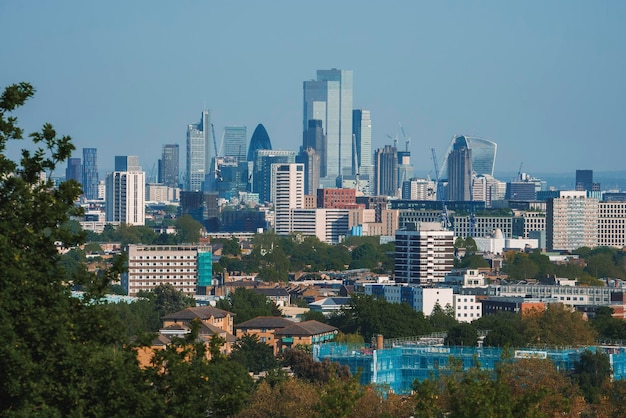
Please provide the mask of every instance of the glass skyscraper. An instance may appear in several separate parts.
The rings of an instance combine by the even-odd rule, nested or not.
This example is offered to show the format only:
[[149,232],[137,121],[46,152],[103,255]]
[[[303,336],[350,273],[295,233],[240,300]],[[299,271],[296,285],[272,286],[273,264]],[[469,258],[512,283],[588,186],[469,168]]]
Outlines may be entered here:
[[314,119],[321,120],[323,129],[326,136],[326,165],[325,169],[326,177],[333,179],[341,175],[352,175],[352,119],[353,87],[353,72],[349,70],[330,69],[332,70],[317,70],[317,80],[305,81],[303,85],[304,98],[303,103],[303,133],[308,129],[308,121]]
[[447,200],[456,201],[467,201],[471,200],[471,189],[473,165],[473,160],[472,156],[473,152],[469,147],[465,137],[460,136],[456,138],[451,151],[448,155],[447,162],[448,189],[447,196]]
[[97,148],[83,148],[82,182],[83,186],[83,192],[87,200],[94,200],[98,199],[98,186],[99,182],[97,160]]
[[247,161],[254,161],[255,157],[255,151],[263,149],[267,150],[271,150],[272,148],[270,139],[266,130],[262,124],[258,124],[254,131],[250,141],[247,157]]
[[179,144],[167,144],[163,146],[162,153],[162,157],[159,161],[158,174],[158,182],[171,187],[179,187]]
[[188,191],[197,191],[202,190],[202,184],[206,175],[210,173],[211,159],[211,143],[210,112],[207,110],[203,110],[199,124],[192,124],[188,125],[186,143],[187,147],[186,156],[186,162],[185,189]]
[[247,131],[246,126],[228,126],[224,128],[224,151],[223,156],[236,158],[236,162],[242,161],[246,161],[247,143]]
[[81,158],[69,158],[66,169],[66,180],[74,180],[80,183],[82,182]]
[[[495,142],[480,138],[461,135],[462,136],[455,136],[451,142],[446,155],[449,155],[453,149],[457,140],[465,142],[467,148],[471,150],[472,166],[472,170],[478,175],[488,175],[493,176],[494,174],[497,146]],[[441,172],[442,176],[446,176],[448,172],[447,165],[447,159],[445,159]]]
[[353,112],[353,118],[352,127],[355,140],[355,150],[356,154],[355,159],[358,167],[353,167],[353,174],[358,174],[363,177],[367,176],[371,181],[373,177],[372,150],[371,144],[372,136],[370,110],[356,109]]

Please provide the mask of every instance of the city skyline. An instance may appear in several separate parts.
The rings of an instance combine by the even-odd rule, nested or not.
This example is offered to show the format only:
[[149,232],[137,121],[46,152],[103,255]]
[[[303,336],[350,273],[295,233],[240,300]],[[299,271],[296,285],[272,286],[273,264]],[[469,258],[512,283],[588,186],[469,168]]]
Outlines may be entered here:
[[[340,68],[354,71],[354,107],[372,110],[372,150],[385,146],[401,124],[412,138],[410,149],[417,173],[431,171],[430,147],[442,157],[451,137],[458,134],[488,138],[499,144],[497,171],[516,172],[521,162],[527,172],[572,172],[579,168],[610,171],[622,170],[621,156],[626,147],[619,138],[625,127],[621,115],[626,95],[626,86],[621,76],[626,65],[621,43],[626,5],[616,2],[573,3],[565,1],[524,3],[517,5],[488,2],[479,5],[394,3],[358,9],[349,4],[322,3],[303,14],[300,7],[283,1],[268,5],[195,4],[164,7],[145,3],[92,5],[69,1],[62,4],[5,2],[0,7],[0,22],[8,41],[0,81],[5,85],[21,81],[31,82],[39,92],[18,114],[26,132],[35,131],[44,121],[51,121],[59,133],[72,135],[77,149],[97,147],[100,173],[112,170],[114,149],[139,156],[147,168],[159,159],[163,143],[184,144],[184,127],[204,108],[210,109],[217,133],[227,126],[264,124],[276,149],[296,149],[302,134],[302,83],[321,68]],[[227,28],[228,17],[237,15],[243,30],[232,33]],[[211,54],[197,55],[198,39],[209,39]],[[323,31],[303,30],[327,18]],[[210,14],[212,25],[199,24]],[[250,67],[250,62],[264,62],[262,66]],[[194,57],[193,65],[181,64]],[[20,22],[30,22],[27,31]]]

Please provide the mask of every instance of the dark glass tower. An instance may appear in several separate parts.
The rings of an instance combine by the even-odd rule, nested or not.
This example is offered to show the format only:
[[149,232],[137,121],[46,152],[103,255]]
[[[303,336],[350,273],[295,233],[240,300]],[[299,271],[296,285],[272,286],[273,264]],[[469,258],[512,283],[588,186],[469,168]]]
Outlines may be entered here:
[[83,148],[83,156],[82,177],[83,191],[86,199],[91,200],[98,199],[98,186],[99,182],[97,160],[97,148]]
[[158,182],[171,187],[179,187],[179,145],[175,144],[167,144],[163,146],[162,157],[159,161]]
[[255,150],[272,150],[270,139],[266,130],[262,124],[258,124],[254,131],[250,141],[247,157],[247,161],[254,161],[255,157]]
[[456,201],[471,201],[472,165],[472,151],[468,146],[465,136],[460,136],[455,139],[453,147],[447,159],[448,191],[447,196],[447,200]]
[[81,158],[69,158],[66,170],[66,180],[74,180],[80,183],[82,182],[82,173]]

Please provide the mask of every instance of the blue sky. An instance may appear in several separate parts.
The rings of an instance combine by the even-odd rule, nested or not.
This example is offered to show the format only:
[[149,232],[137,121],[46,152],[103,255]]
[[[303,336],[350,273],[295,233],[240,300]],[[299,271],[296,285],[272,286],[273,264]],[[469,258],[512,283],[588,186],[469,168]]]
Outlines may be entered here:
[[516,172],[522,161],[526,172],[573,172],[577,167],[604,171],[625,170],[626,141],[622,139],[626,125],[626,1],[437,1],[323,1],[309,2],[283,1],[149,1],[28,1],[6,0],[0,2],[0,34],[4,42],[0,52],[0,86],[25,80],[37,87],[37,94],[18,114],[23,126],[30,131],[49,120],[60,133],[72,135],[79,154],[81,147],[98,147],[100,171],[113,169],[113,155],[138,155],[145,170],[150,171],[165,143],[180,143],[183,157],[187,123],[198,122],[203,105],[209,108],[219,137],[224,125],[247,125],[249,137],[257,124],[264,123],[274,147],[297,150],[302,138],[302,81],[315,78],[316,69],[338,68],[354,70],[354,106],[372,110],[374,148],[389,143],[387,135],[396,136],[399,121],[413,140],[410,147],[417,172],[431,171],[430,147],[437,149],[440,160],[454,134],[481,136],[499,143],[496,172]]

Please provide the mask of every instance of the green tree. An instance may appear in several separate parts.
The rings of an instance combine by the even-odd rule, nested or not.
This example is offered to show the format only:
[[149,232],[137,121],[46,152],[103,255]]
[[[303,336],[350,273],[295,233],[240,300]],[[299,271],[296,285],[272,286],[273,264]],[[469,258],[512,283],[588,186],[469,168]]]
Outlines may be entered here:
[[429,317],[429,321],[432,328],[433,332],[445,331],[458,324],[457,320],[454,317],[454,309],[449,305],[446,306],[446,309],[442,308],[438,303],[436,303]]
[[152,291],[140,291],[138,294],[139,297],[145,298],[153,302],[155,312],[157,313],[159,318],[161,318],[168,314],[180,311],[186,308],[195,306],[195,299],[176,289],[170,283],[157,285]]
[[353,269],[362,268],[373,269],[378,266],[379,255],[374,245],[370,243],[366,243],[352,250],[351,257],[350,268]]
[[573,376],[574,381],[578,384],[588,402],[597,403],[600,401],[601,389],[610,378],[611,374],[611,367],[609,357],[604,353],[600,351],[594,351],[587,350],[582,353],[578,362],[576,362],[575,369]]
[[526,253],[512,253],[507,256],[505,265],[503,269],[509,276],[511,279],[518,280],[524,280],[536,277],[539,272],[539,268],[537,266]]
[[273,348],[263,342],[260,342],[257,335],[244,334],[235,345],[230,355],[230,360],[242,365],[248,372],[258,373],[262,371],[267,371],[276,368],[278,364],[273,352]]
[[276,304],[263,295],[258,294],[251,290],[243,288],[237,288],[225,298],[220,300],[216,303],[216,307],[236,314],[234,321],[235,325],[241,323],[258,316],[281,316],[281,313]]
[[[0,98],[0,271],[0,375],[0,416],[82,416],[91,414],[105,416],[135,416],[144,414],[156,401],[150,390],[150,384],[141,375],[136,356],[125,337],[122,323],[111,317],[105,305],[99,302],[111,279],[118,276],[124,265],[116,259],[111,269],[98,276],[83,270],[72,277],[72,283],[67,280],[55,242],[60,241],[67,247],[80,246],[86,234],[61,227],[73,215],[81,215],[82,211],[73,205],[81,193],[80,185],[73,181],[62,182],[56,188],[49,176],[74,150],[69,136],[58,137],[52,125],[45,123],[41,131],[31,134],[34,150],[23,150],[18,164],[4,155],[9,142],[23,139],[23,132],[12,113],[34,94],[34,89],[27,82],[6,87]],[[82,286],[85,291],[83,299],[71,297],[71,284]],[[42,179],[41,173],[47,173],[47,179]]]
[[176,220],[176,227],[177,231],[178,241],[182,243],[195,243],[199,242],[201,230],[202,230],[203,226],[189,215],[184,215]]
[[471,347],[476,346],[478,339],[478,335],[476,327],[470,323],[459,323],[461,324],[455,325],[448,329],[448,333],[445,342],[446,345],[457,346],[467,346]]
[[326,317],[322,312],[309,310],[302,315],[302,321],[314,320],[322,323],[326,323],[329,321]]

